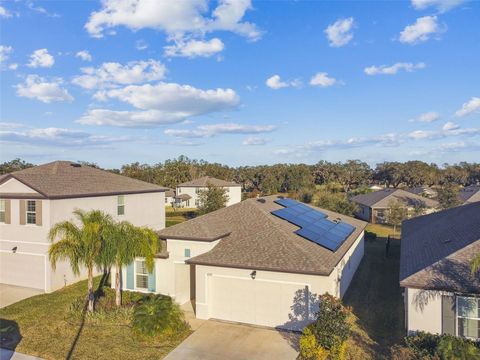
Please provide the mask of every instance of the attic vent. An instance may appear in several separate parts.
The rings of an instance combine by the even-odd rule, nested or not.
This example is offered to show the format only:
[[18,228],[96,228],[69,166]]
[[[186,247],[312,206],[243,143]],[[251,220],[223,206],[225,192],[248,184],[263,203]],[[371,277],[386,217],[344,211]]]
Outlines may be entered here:
[[262,198],[258,198],[257,201],[261,203],[265,203],[266,201],[266,200]]
[[447,240],[443,240],[442,243],[449,243],[453,240],[449,239],[445,239]]
[[75,163],[70,163],[70,166],[75,167],[81,167],[81,164]]
[[338,218],[337,216],[337,218],[333,220],[333,222],[338,224],[339,223],[341,222],[341,218]]

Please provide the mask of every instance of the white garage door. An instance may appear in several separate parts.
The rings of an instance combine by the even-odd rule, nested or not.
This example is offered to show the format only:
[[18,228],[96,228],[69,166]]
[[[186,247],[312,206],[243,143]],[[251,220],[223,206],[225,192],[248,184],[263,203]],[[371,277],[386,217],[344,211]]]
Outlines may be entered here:
[[45,257],[43,256],[30,255],[18,253],[4,252],[0,252],[0,283],[25,287],[29,287],[44,290],[45,284]]
[[272,327],[276,327],[294,330],[300,330],[309,323],[311,316],[309,309],[309,294],[308,287],[304,284],[275,282],[271,281],[234,278],[214,275],[210,277],[209,294],[210,313],[212,318]]

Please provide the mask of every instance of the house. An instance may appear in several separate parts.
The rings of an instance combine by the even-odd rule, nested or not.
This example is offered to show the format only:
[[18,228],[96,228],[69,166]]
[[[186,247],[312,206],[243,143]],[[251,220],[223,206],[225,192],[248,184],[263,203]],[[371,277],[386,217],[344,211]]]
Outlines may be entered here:
[[438,202],[435,200],[426,198],[401,189],[391,188],[387,188],[382,190],[365,194],[361,194],[353,197],[351,200],[358,205],[358,209],[355,214],[360,219],[373,223],[385,223],[387,220],[387,215],[391,202],[399,200],[406,206],[410,214],[413,214],[416,207],[424,207],[426,213],[429,213],[435,210],[438,206]]
[[225,189],[228,196],[228,200],[226,206],[229,206],[237,203],[241,201],[241,185],[236,183],[214,178],[209,176],[205,176],[200,178],[177,185],[176,189],[175,206],[184,207],[197,208],[199,205],[199,194],[201,190],[206,190],[208,185],[211,185]]
[[165,192],[165,206],[168,207],[172,207],[174,203],[175,199],[175,190],[171,189],[172,188],[167,188]]
[[480,185],[472,185],[461,189],[459,192],[459,198],[462,204],[467,204],[480,201]]
[[435,198],[438,196],[438,192],[434,189],[428,186],[416,186],[418,187],[414,187],[406,189],[406,191],[410,192],[417,195],[429,198]]
[[400,269],[400,286],[405,289],[404,293],[406,328],[409,334],[418,331],[423,331],[436,334],[448,334],[480,340],[480,317],[478,311],[480,307],[480,275],[471,275],[470,263],[474,256],[480,254],[480,201],[470,204],[415,218],[403,222],[402,231]]
[[191,302],[197,318],[204,319],[212,318],[264,326],[300,330],[312,319],[318,305],[318,295],[328,292],[340,298],[344,295],[363,256],[365,222],[340,214],[302,204],[296,201],[275,196],[269,196],[256,199],[249,199],[162,230],[158,233],[165,246],[155,261],[155,270],[150,274],[146,273],[143,260],[139,259],[122,271],[123,289],[167,294],[173,297],[178,304],[185,304]]
[[54,224],[74,218],[72,213],[75,209],[92,210],[103,210],[118,220],[126,220],[138,226],[147,226],[157,230],[163,229],[165,225],[165,188],[98,169],[66,161],[54,162],[0,176],[0,283],[34,288],[50,292],[83,278],[85,274],[79,277],[73,275],[68,262],[64,261],[57,263],[56,271],[52,271],[48,256],[48,250],[51,243],[48,238],[49,231]]

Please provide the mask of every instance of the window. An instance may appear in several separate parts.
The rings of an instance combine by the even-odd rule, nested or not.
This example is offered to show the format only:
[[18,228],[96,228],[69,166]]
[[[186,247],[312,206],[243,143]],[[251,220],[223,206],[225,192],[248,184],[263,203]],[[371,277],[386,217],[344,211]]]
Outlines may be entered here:
[[196,194],[199,194],[201,190],[200,188],[196,188],[195,191]]
[[119,195],[117,198],[117,215],[123,215],[125,214],[125,210],[124,195]]
[[148,289],[148,272],[145,265],[145,261],[139,260],[135,262],[135,276],[136,282],[135,287],[139,289]]
[[181,188],[177,188],[177,191],[179,195],[181,192]]
[[191,252],[189,248],[185,248],[184,251],[184,257],[189,258],[191,257]]
[[0,223],[5,223],[5,200],[0,200]]
[[480,339],[480,298],[468,297],[463,297],[459,296],[457,299],[457,312],[458,336],[474,339]]
[[168,201],[168,197],[165,197],[165,202],[167,205]]
[[32,200],[28,200],[27,202],[26,217],[26,223],[29,224],[36,224],[36,201]]

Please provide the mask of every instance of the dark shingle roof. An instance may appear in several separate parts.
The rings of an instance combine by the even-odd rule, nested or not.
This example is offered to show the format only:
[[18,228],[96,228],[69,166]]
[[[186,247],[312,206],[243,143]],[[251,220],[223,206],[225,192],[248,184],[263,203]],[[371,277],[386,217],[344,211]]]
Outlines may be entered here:
[[224,187],[241,186],[241,185],[234,182],[227,181],[207,176],[203,177],[179,184],[177,187],[205,187],[209,184],[219,187]]
[[[164,192],[166,188],[106,171],[83,165],[76,164],[68,161],[57,161],[45,164],[7,174],[0,179],[0,184],[11,178],[16,179],[39,193],[45,198],[54,199],[123,194],[136,193]],[[7,194],[0,194],[5,197]]]
[[271,214],[270,212],[284,207],[274,203],[276,196],[270,196],[259,199],[249,199],[233,205],[160,231],[160,237],[172,239],[194,239],[206,241],[221,239],[219,243],[210,251],[190,259],[188,263],[218,266],[310,274],[329,275],[365,228],[367,223],[344,215],[321,209],[331,219],[341,218],[341,220],[354,226],[355,230],[340,247],[335,253],[294,233],[298,227]]
[[480,293],[480,279],[470,275],[470,262],[474,255],[480,253],[480,203],[474,203],[411,219],[403,222],[402,229],[400,273],[400,286],[434,290],[441,290],[471,293]]
[[405,202],[410,205],[414,205],[416,203],[424,203],[428,207],[433,207],[433,208],[438,206],[438,202],[434,200],[423,197],[401,189],[386,188],[386,189],[381,190],[365,194],[354,196],[351,200],[355,202],[369,207],[376,208],[388,208],[390,200],[400,200]]

